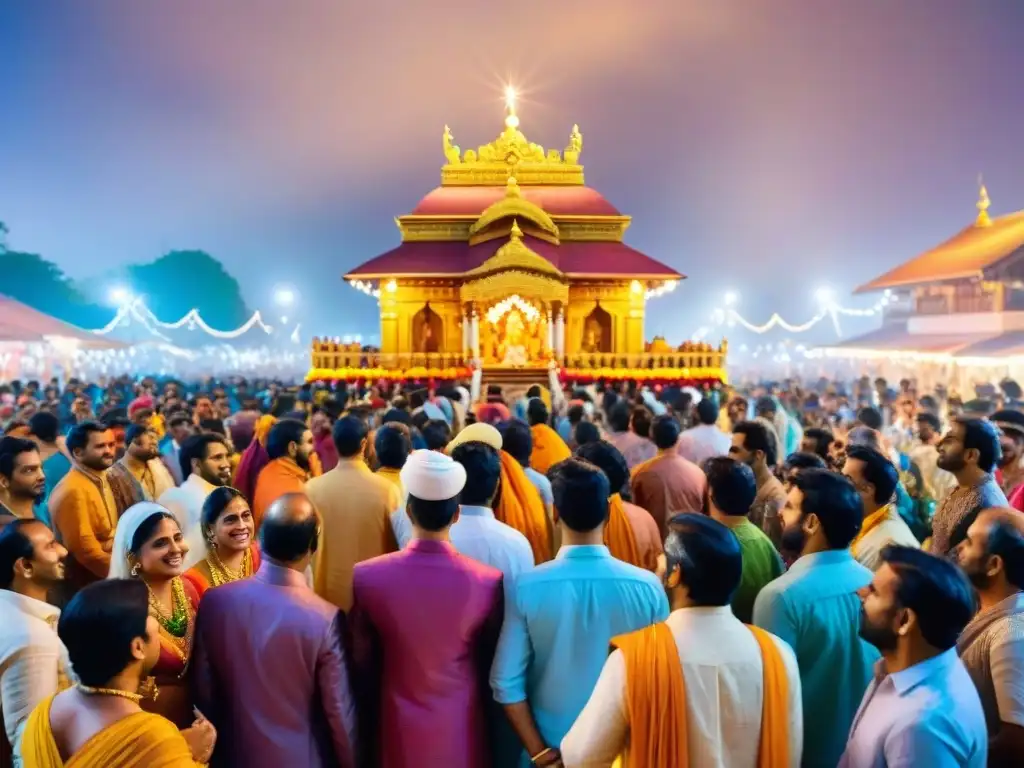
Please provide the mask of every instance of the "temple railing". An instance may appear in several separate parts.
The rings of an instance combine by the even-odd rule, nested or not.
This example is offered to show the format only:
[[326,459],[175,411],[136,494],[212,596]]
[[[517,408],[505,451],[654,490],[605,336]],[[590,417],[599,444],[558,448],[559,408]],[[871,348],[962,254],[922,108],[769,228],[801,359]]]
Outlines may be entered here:
[[[709,344],[686,342],[681,349],[639,353],[594,353],[582,352],[567,354],[557,358],[560,368],[582,371],[607,369],[614,370],[670,370],[693,369],[725,369],[728,344],[715,348]],[[438,352],[434,353],[383,353],[376,351],[365,351],[350,345],[314,340],[312,351],[312,368],[323,370],[377,369],[391,371],[402,371],[416,369],[438,370],[470,368],[472,361],[468,355],[461,353]],[[536,362],[537,367],[547,367],[546,359]]]

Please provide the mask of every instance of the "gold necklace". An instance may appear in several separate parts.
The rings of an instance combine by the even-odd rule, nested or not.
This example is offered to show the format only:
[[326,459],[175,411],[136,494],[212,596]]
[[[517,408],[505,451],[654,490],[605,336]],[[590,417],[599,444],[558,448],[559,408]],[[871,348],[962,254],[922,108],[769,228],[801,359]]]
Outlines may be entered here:
[[251,549],[245,549],[240,567],[236,572],[229,568],[221,559],[215,550],[211,550],[207,559],[211,575],[212,588],[228,583],[244,579],[252,574]]
[[111,696],[124,698],[137,704],[141,702],[143,696],[139,694],[119,689],[96,687],[87,686],[80,683],[76,685],[78,690],[87,695],[94,695]]
[[[194,612],[185,594],[182,579],[175,576],[172,580],[172,613],[170,617],[159,603],[148,584],[150,613],[157,619],[161,637],[167,640],[167,644],[172,653],[178,657],[187,668],[193,642],[194,624]],[[181,677],[186,672],[184,668]]]

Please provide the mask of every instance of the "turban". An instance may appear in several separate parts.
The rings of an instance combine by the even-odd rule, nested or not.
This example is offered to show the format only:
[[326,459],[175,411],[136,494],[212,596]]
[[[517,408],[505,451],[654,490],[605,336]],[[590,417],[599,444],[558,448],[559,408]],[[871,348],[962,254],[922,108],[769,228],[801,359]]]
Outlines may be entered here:
[[423,449],[415,451],[409,456],[400,472],[400,477],[404,488],[410,496],[427,501],[440,501],[455,498],[461,493],[466,481],[466,472],[463,466],[449,457],[438,452]]
[[127,410],[130,419],[136,411],[144,409],[154,409],[154,402],[152,397],[148,396],[140,396],[130,403]]
[[477,442],[486,444],[499,451],[502,449],[503,440],[499,431],[492,425],[481,422],[477,422],[464,428],[447,446],[446,452],[450,454],[459,445],[470,442]]

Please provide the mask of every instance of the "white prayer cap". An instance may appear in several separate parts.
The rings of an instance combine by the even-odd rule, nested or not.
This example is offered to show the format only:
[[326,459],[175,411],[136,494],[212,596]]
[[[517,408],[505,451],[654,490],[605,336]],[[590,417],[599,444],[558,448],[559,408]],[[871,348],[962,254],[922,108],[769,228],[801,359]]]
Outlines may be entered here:
[[486,444],[499,451],[502,449],[503,441],[501,434],[494,426],[483,422],[477,422],[465,427],[451,440],[445,450],[449,455],[459,445],[470,442],[477,442]]
[[421,449],[410,454],[400,472],[400,477],[405,490],[410,495],[426,501],[438,501],[451,499],[459,495],[466,483],[466,472],[463,466],[446,455],[436,451]]

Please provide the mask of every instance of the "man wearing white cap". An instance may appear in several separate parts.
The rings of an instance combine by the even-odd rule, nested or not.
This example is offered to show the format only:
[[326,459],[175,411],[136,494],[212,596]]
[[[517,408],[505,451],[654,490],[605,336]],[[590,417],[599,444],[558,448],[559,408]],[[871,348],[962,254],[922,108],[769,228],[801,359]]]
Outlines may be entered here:
[[467,480],[464,467],[437,451],[413,451],[400,473],[408,497],[406,510],[414,532],[406,549],[359,563],[354,569],[354,602],[350,616],[355,687],[364,739],[370,753],[366,763],[391,768],[418,768],[424,764],[481,768],[493,764],[486,733],[484,690],[503,615],[502,572],[459,554],[449,540],[449,529],[458,518],[460,494]]

